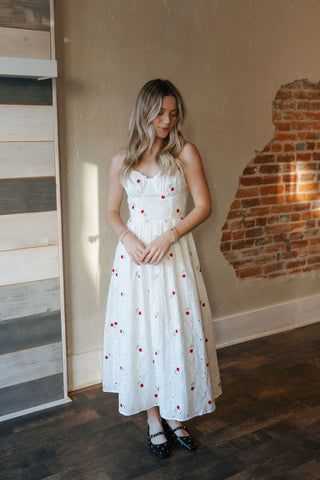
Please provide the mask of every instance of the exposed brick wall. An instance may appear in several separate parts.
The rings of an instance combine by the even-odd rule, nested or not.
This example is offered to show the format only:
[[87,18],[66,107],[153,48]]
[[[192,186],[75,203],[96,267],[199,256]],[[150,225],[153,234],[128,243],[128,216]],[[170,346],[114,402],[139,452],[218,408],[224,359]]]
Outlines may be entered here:
[[240,279],[255,278],[269,278],[320,269],[320,98],[320,83],[313,84],[306,80],[299,80],[284,86],[277,92],[273,106],[273,122],[275,126],[275,134],[273,139],[245,168],[240,178],[235,200],[232,204],[226,221],[222,229],[221,251],[234,268],[237,275]]

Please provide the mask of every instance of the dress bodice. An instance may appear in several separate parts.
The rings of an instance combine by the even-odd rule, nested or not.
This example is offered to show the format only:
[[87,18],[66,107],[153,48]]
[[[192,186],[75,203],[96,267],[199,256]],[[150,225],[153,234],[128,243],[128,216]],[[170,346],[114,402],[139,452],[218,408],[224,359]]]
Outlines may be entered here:
[[128,178],[122,182],[127,194],[127,199],[130,216],[130,221],[142,221],[145,223],[152,220],[173,219],[178,219],[185,216],[187,199],[189,190],[183,172],[180,168],[174,175],[170,176],[159,173],[154,176],[149,178],[137,170],[132,170]]

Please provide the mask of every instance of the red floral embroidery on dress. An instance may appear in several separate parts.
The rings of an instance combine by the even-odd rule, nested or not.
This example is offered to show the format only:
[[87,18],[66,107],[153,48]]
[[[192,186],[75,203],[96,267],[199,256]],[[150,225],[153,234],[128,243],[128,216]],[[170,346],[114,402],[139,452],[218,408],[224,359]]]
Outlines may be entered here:
[[140,183],[140,179],[137,179],[137,183]]
[[171,191],[174,191],[174,187],[173,188],[172,186]]
[[180,406],[178,404],[177,407],[178,411],[180,408]]
[[165,196],[163,195],[160,197],[163,199],[165,199]]
[[179,207],[176,211],[177,211],[178,214],[180,211]]
[[145,213],[144,212],[144,210],[141,210],[141,214]]

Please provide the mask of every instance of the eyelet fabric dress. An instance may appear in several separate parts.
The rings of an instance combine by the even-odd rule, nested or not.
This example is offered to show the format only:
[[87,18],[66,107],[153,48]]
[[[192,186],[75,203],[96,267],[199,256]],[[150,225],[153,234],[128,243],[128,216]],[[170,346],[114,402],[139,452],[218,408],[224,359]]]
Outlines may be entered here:
[[[130,258],[123,244],[119,242],[116,250],[109,289],[104,336],[103,369],[103,391],[119,393],[119,413],[126,415],[131,415],[158,405],[162,418],[184,420],[215,411],[215,399],[222,393],[214,339],[211,311],[192,234],[188,233],[172,245],[160,264],[136,265]],[[178,169],[174,175],[167,176],[160,173],[150,178],[133,169],[123,184],[126,191],[130,217],[126,226],[146,245],[172,227],[178,225],[185,215],[189,191],[182,169]]]

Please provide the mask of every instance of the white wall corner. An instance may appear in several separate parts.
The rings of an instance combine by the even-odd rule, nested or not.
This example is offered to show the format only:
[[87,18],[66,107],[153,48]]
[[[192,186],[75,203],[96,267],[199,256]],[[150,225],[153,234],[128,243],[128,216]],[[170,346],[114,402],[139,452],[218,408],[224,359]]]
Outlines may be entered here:
[[102,370],[102,348],[91,351],[77,354],[68,355],[67,359],[68,367],[68,390],[71,391],[97,384],[101,382]]

